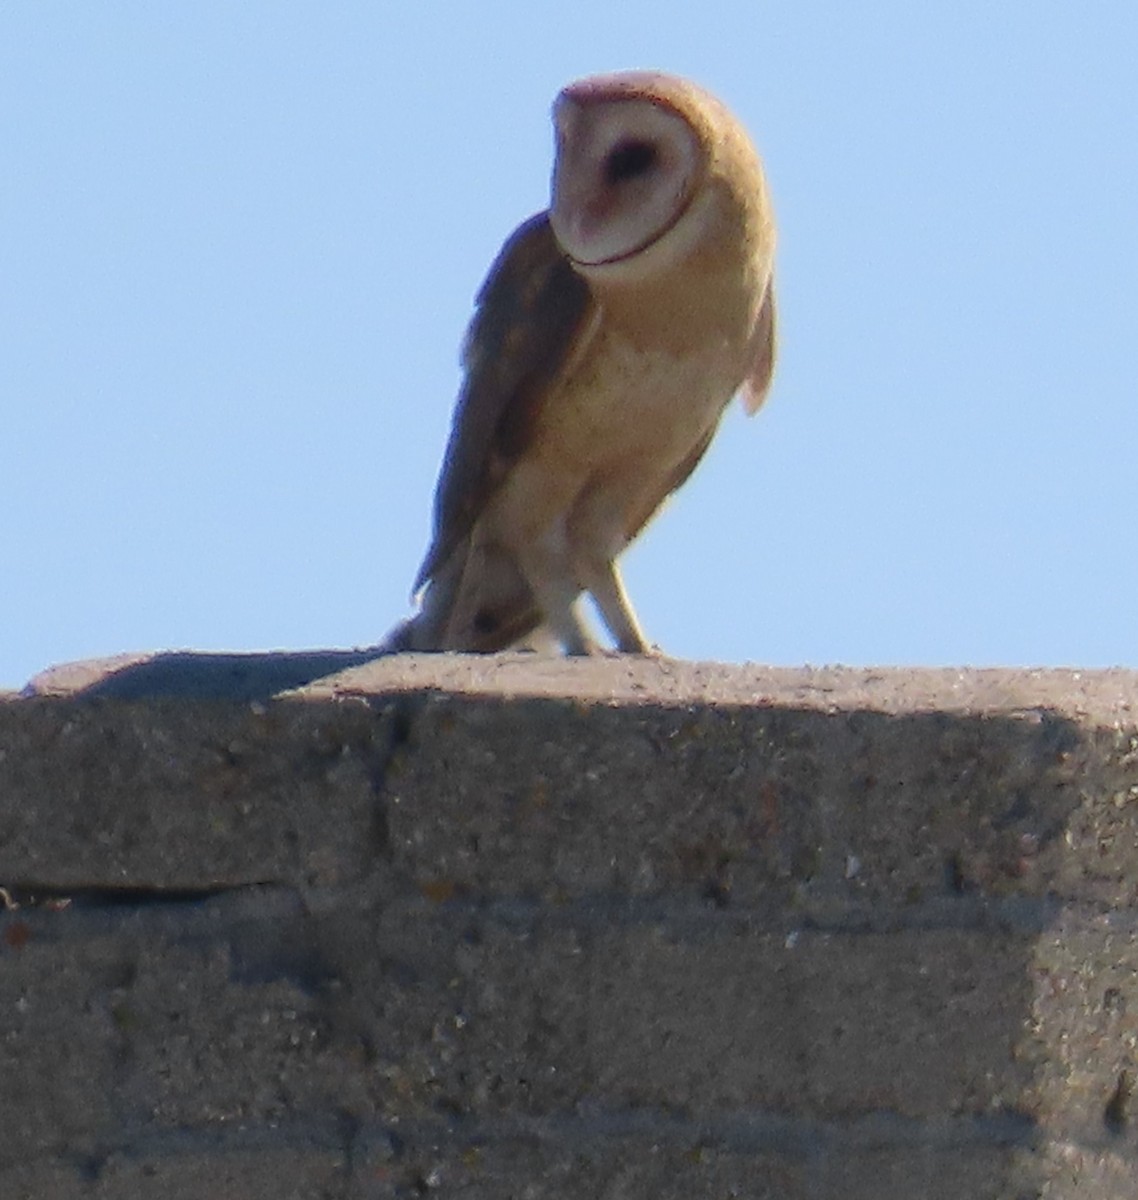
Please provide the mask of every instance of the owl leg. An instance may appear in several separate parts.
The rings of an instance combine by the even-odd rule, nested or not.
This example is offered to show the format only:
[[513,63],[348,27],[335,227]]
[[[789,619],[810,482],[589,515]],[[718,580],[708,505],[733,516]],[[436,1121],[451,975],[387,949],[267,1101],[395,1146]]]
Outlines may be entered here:
[[609,491],[598,488],[591,492],[574,512],[568,536],[573,549],[574,565],[573,573],[582,588],[590,594],[619,652],[646,655],[653,651],[640,626],[615,560],[628,543],[621,528],[613,526],[612,514],[627,507]]
[[624,653],[647,654],[652,650],[642,631],[625,588],[615,560],[607,559],[591,565],[585,585],[593,598],[601,615],[619,650]]
[[532,591],[542,618],[542,622],[559,642],[565,654],[575,656],[591,654],[595,647],[580,609],[580,587],[569,572],[563,555],[555,552],[549,546],[538,543],[529,545],[524,553],[518,554],[518,564]]
[[591,654],[595,647],[580,610],[578,589],[574,585],[562,586],[556,581],[546,581],[541,588],[534,587],[544,618],[544,623],[560,643],[565,655],[583,656]]

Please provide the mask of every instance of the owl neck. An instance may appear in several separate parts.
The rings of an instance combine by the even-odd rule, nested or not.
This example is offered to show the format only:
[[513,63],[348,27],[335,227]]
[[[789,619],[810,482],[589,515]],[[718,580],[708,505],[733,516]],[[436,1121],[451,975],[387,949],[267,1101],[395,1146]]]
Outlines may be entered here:
[[713,346],[747,340],[761,300],[765,276],[740,261],[701,253],[665,272],[633,281],[618,279],[589,280],[592,294],[600,307],[606,329],[641,349],[663,349],[673,353],[695,352]]

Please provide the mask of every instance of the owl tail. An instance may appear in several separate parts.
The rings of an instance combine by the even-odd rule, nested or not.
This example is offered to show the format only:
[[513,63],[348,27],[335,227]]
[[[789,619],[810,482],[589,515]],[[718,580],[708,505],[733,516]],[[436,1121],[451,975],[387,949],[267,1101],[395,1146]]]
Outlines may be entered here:
[[490,653],[524,644],[542,622],[531,591],[511,557],[497,548],[464,540],[433,575],[422,593],[419,612],[390,631],[382,644],[388,653],[445,651]]

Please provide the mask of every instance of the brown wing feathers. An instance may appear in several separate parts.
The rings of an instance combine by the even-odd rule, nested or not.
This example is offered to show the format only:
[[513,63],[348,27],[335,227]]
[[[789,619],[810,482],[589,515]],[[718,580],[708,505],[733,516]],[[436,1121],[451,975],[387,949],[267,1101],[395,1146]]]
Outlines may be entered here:
[[436,494],[433,541],[415,582],[415,591],[427,583],[468,534],[491,495],[528,443],[534,413],[564,362],[589,309],[589,287],[574,271],[554,240],[545,212],[522,224],[503,247],[479,293],[464,349],[465,380],[458,402]]

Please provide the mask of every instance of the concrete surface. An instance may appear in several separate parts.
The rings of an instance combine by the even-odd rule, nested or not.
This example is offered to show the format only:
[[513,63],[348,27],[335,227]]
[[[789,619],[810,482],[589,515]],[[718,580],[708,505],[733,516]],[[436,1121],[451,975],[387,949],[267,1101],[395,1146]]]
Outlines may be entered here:
[[604,1197],[933,1198],[1138,1196],[1138,1146],[1131,1094],[1138,1076],[1138,676],[1124,672],[786,670],[611,658],[572,662],[527,656],[369,656],[140,656],[49,671],[0,709],[0,1197],[46,1197]]

